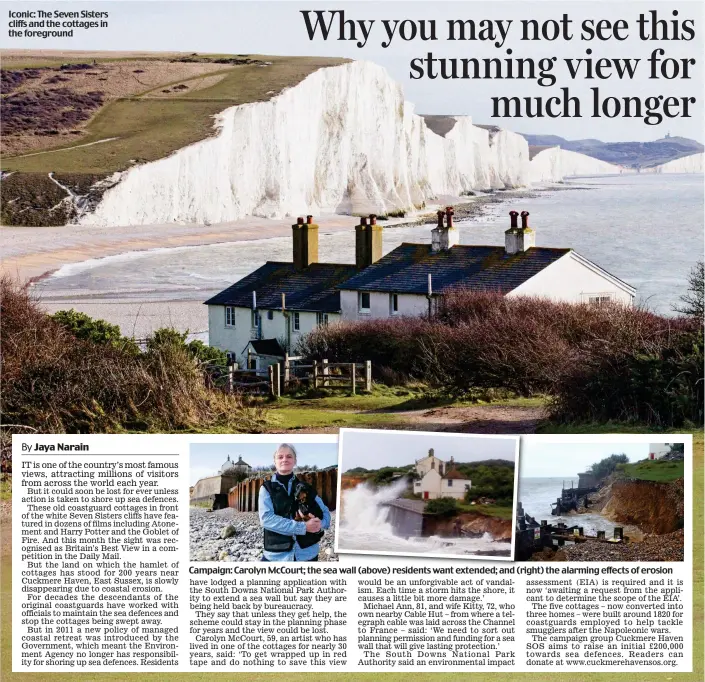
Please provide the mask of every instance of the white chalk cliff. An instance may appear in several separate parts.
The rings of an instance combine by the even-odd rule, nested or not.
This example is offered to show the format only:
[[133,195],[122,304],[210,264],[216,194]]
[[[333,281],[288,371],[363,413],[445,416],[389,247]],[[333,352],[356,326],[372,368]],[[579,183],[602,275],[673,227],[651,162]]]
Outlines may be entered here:
[[230,107],[216,116],[216,135],[181,149],[163,159],[140,165],[111,177],[116,184],[107,190],[95,208],[82,214],[80,223],[105,226],[173,223],[220,223],[252,215],[274,218],[311,213],[386,213],[396,210],[412,210],[443,195],[458,195],[473,190],[515,188],[534,182],[556,181],[567,175],[619,172],[611,165],[571,152],[547,150],[529,162],[528,144],[523,137],[510,131],[473,125],[470,116],[448,117],[453,126],[442,136],[432,131],[404,98],[402,88],[381,67],[369,62],[354,62],[319,70],[267,102],[253,103]]
[[703,162],[705,154],[698,153],[670,161],[648,170],[654,173],[703,173]]
[[524,186],[528,181],[528,146],[524,138],[508,131],[491,131],[472,125],[471,117],[457,117],[455,127],[444,137],[431,131],[384,69],[367,61],[320,69],[270,101],[230,107],[217,116],[217,135],[179,150],[168,157],[120,173],[118,184],[106,192],[94,211],[83,216],[80,222],[105,226],[178,222],[216,223],[253,215],[274,218],[305,213],[368,211],[382,213],[398,209],[411,209],[442,194],[458,195],[463,191]]
[[529,179],[532,184],[538,184],[562,181],[564,177],[615,174],[623,172],[622,167],[582,154],[556,147],[552,147],[538,152],[531,160],[529,166]]

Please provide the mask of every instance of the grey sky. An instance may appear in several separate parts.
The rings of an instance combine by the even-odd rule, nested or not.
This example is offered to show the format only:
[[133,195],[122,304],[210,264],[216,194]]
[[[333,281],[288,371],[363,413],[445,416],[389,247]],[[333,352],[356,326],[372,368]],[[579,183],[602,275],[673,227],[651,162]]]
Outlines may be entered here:
[[[418,113],[471,115],[476,123],[494,123],[518,132],[560,135],[569,139],[595,137],[604,140],[653,140],[669,133],[702,140],[703,39],[702,34],[703,2],[511,2],[341,2],[333,5],[313,2],[159,2],[66,2],[3,2],[3,46],[7,48],[176,51],[340,56],[373,61],[383,66],[403,85],[406,98],[415,104]],[[507,47],[513,50],[512,57],[556,57],[556,85],[542,88],[533,80],[411,80],[409,62],[430,52],[436,57],[507,57]],[[110,11],[108,29],[82,31],[77,28],[74,39],[7,39],[8,10],[53,9],[60,8]],[[645,125],[641,119],[592,118],[592,87],[597,87],[603,96],[694,96],[699,100],[692,108],[692,118],[667,119],[659,125]],[[491,119],[491,96],[559,96],[561,87],[569,87],[570,94],[581,98],[583,118]],[[300,10],[343,10],[346,19],[374,21],[367,44],[361,49],[352,41],[317,38],[310,42]],[[589,47],[593,58],[641,58],[634,80],[570,80],[563,58],[584,58]],[[679,11],[679,19],[695,19],[696,36],[693,41],[639,41],[636,22],[638,13],[656,9],[664,20],[672,20],[672,11]],[[448,19],[475,20],[512,20],[504,45],[495,48],[494,41],[446,41]],[[521,19],[558,19],[567,11],[574,35],[571,41],[520,41]],[[383,19],[436,19],[437,40],[424,42],[419,38],[404,43],[397,35],[386,49],[380,45],[386,40]],[[666,49],[665,57],[697,59],[689,80],[650,80],[647,59],[655,48]],[[623,41],[580,41],[580,24],[585,19],[628,20],[630,37]]]
[[573,477],[577,482],[577,474],[586,470],[590,465],[614,454],[626,454],[630,462],[646,459],[649,453],[649,442],[624,443],[570,443],[548,443],[532,438],[524,438],[522,445],[519,474],[520,479],[525,478]]
[[[192,443],[190,450],[190,485],[194,485],[199,479],[217,474],[229,455],[231,460],[236,461],[240,455],[247,464],[253,467],[268,466],[273,463],[273,455],[279,443],[270,442],[264,443]],[[297,463],[301,465],[311,466],[315,465],[320,468],[336,465],[338,461],[338,443],[315,443],[293,442],[298,454]]]
[[341,431],[342,443],[341,462],[340,466],[342,472],[358,467],[369,469],[377,469],[387,466],[402,466],[411,464],[427,455],[430,448],[434,448],[434,455],[447,462],[452,456],[458,462],[469,462],[487,459],[503,459],[515,461],[517,439],[510,437],[487,437],[453,434],[357,430]]

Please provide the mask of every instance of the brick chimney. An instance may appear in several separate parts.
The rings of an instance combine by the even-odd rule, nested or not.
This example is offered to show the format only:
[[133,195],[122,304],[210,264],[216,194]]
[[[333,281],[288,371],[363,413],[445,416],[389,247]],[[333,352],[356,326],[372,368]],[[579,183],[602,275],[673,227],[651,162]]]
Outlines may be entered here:
[[362,217],[359,224],[355,227],[356,237],[356,243],[355,256],[357,268],[362,269],[371,265],[382,257],[382,226],[377,224],[377,216],[370,213],[368,225],[368,218]]
[[510,228],[505,231],[505,251],[507,255],[514,255],[518,253],[522,253],[535,246],[535,231],[528,226],[529,211],[522,211],[521,216],[521,226],[518,225],[519,212],[513,210],[509,212],[510,218]]
[[319,226],[313,223],[313,216],[308,215],[305,223],[303,217],[298,217],[296,224],[292,225],[293,239],[293,261],[296,269],[304,269],[308,267],[313,263],[318,262],[318,232]]
[[[453,225],[453,219],[454,211],[452,206],[448,206],[444,211],[437,211],[438,221],[437,227],[432,230],[432,252],[436,252],[448,250],[459,243],[459,235],[458,231]],[[443,221],[444,215],[446,222],[445,226]]]

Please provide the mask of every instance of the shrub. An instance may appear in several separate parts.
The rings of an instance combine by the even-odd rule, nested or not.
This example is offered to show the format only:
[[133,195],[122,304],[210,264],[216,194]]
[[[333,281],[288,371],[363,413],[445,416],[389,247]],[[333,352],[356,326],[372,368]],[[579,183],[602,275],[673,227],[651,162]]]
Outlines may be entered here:
[[217,348],[208,345],[199,340],[193,340],[187,344],[188,352],[202,365],[210,369],[215,367],[224,371],[227,366],[227,353]]
[[2,321],[1,360],[3,387],[0,403],[6,429],[16,432],[32,431],[50,433],[103,433],[129,430],[163,432],[184,430],[201,431],[215,428],[235,432],[260,430],[262,422],[261,412],[246,407],[238,397],[207,389],[204,374],[184,345],[152,343],[147,352],[136,354],[123,347],[77,338],[61,324],[41,311],[26,290],[4,277],[0,284]]
[[[81,94],[65,87],[59,87],[11,94],[3,98],[3,134],[7,135],[36,133],[45,134],[49,131],[72,128],[90,119],[98,108],[102,106],[105,94],[99,90]],[[59,76],[53,76],[58,80],[66,80]]]
[[460,464],[456,466],[466,479],[470,480],[472,484],[470,489],[466,490],[465,497],[465,502],[472,502],[481,497],[492,498],[496,500],[501,499],[512,498],[514,491],[514,467],[513,462],[507,461],[495,464],[481,462]]
[[603,459],[598,462],[591,465],[589,471],[599,480],[606,478],[617,469],[628,463],[628,457],[624,454],[613,454],[608,457]]
[[466,393],[478,389],[500,389],[524,396],[547,394],[555,397],[550,406],[556,419],[576,421],[617,419],[675,426],[702,420],[703,387],[701,322],[693,317],[666,318],[637,307],[559,303],[531,297],[506,297],[498,292],[457,291],[445,296],[434,318],[396,318],[344,323],[318,328],[300,341],[296,352],[310,359],[328,359],[334,362],[372,361],[375,379],[418,380],[454,393]]
[[699,329],[695,331],[674,332],[670,338],[644,340],[640,348],[612,350],[608,346],[593,348],[582,357],[581,361],[556,382],[551,410],[555,418],[564,421],[633,421],[660,427],[679,427],[703,422],[703,332]]
[[107,345],[123,349],[132,354],[139,354],[139,348],[134,340],[122,336],[119,326],[111,324],[103,320],[93,319],[86,314],[72,309],[59,311],[50,316],[76,338],[86,340],[101,345]]
[[384,467],[374,472],[372,480],[375,485],[388,485],[393,478],[397,477],[401,473],[406,473],[405,471],[396,467]]
[[442,497],[430,500],[425,504],[424,511],[430,513],[446,516],[450,516],[458,513],[458,508],[456,500],[454,498],[446,497]]
[[207,345],[200,340],[196,340],[186,343],[188,332],[180,332],[172,328],[159,328],[147,340],[147,350],[153,352],[162,349],[171,349],[172,352],[179,348],[186,353],[197,364],[200,369],[208,374],[212,379],[216,379],[225,374],[227,370],[227,354],[219,349]]
[[235,482],[238,483],[245,480],[249,477],[249,474],[239,469],[232,468],[222,472],[222,475],[229,476],[234,479]]

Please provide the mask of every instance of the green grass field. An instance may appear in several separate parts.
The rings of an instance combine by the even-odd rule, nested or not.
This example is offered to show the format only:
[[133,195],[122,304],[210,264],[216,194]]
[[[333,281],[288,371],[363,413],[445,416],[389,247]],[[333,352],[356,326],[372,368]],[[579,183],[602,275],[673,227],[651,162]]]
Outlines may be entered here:
[[[114,100],[103,107],[87,126],[87,135],[81,137],[80,145],[116,137],[120,139],[87,147],[68,149],[32,156],[3,158],[2,169],[24,172],[49,173],[78,173],[107,174],[128,168],[135,162],[153,161],[213,134],[213,116],[229,107],[244,103],[266,101],[286,88],[295,85],[319,68],[343,63],[348,60],[319,57],[276,57],[249,55],[259,59],[272,62],[271,66],[240,65],[223,72],[225,76],[221,81],[209,87],[168,99],[141,98],[157,88],[151,88],[138,96]],[[64,147],[76,146],[75,140]]]
[[272,402],[267,402],[269,430],[300,430],[336,427],[403,428],[410,425],[410,419],[402,412],[446,407],[463,407],[487,405],[501,405],[509,407],[533,407],[540,408],[545,404],[542,398],[507,398],[500,400],[492,400],[492,394],[480,393],[476,396],[457,398],[444,393],[429,390],[423,385],[404,387],[387,387],[383,385],[375,385],[372,392],[353,396],[340,392],[336,393],[321,391],[316,394],[306,393],[291,397],[284,396]]
[[494,517],[502,519],[511,519],[513,515],[513,507],[509,507],[490,505],[472,505],[464,503],[459,503],[458,506],[459,510],[463,512],[471,512],[480,514],[486,516]]
[[653,461],[646,460],[646,461],[625,465],[619,469],[628,477],[639,480],[657,482],[669,482],[683,477],[684,473],[684,465],[683,461],[661,461],[657,460]]

